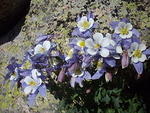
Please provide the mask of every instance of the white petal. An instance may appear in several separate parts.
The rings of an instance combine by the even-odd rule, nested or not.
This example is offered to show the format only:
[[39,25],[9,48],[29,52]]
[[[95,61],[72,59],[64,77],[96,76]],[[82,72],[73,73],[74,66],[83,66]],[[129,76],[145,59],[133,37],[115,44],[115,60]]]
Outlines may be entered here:
[[131,32],[133,31],[129,31],[128,35],[126,35],[126,38],[131,38],[133,33]]
[[94,46],[94,41],[90,38],[88,39],[86,39],[85,42],[85,46],[89,48],[93,48]]
[[93,26],[94,22],[93,18],[90,18],[89,20],[90,24],[89,28],[91,28]]
[[76,75],[80,77],[84,75],[84,71],[82,71],[82,73],[78,75]]
[[108,33],[106,34],[106,38],[107,38],[111,39],[111,35],[112,34]]
[[98,51],[98,49],[94,49],[90,48],[88,50],[87,48],[87,53],[89,53],[91,55],[96,55]]
[[131,49],[128,49],[127,52],[128,52],[128,56],[131,57],[132,57],[133,54],[132,53]]
[[103,34],[97,32],[97,34],[96,32],[93,36],[94,41],[101,45],[101,41],[103,40]]
[[111,40],[110,39],[110,43],[113,47],[114,46],[116,45],[115,41]]
[[108,47],[110,45],[110,41],[112,41],[108,38],[104,38],[102,42],[101,41],[101,46],[104,47]]
[[121,46],[117,46],[116,48],[116,52],[121,54],[122,53],[123,53],[122,47]]
[[37,86],[32,88],[32,92],[30,93],[35,93],[35,92],[38,88],[40,86]]
[[145,44],[140,44],[139,46],[139,50],[144,51],[146,48]]
[[133,42],[131,45],[130,50],[133,51],[138,49],[139,45],[137,42]]
[[126,39],[127,37],[127,35],[125,35],[119,34],[119,35],[122,39]]
[[88,29],[84,29],[81,25],[81,27],[79,27],[79,31],[83,32],[87,30]]
[[82,89],[83,86],[82,81],[81,83],[80,81],[79,85]]
[[87,21],[87,16],[82,16],[84,17],[81,17],[80,21],[83,21],[81,22],[86,21]]
[[131,60],[132,62],[136,63],[140,60],[136,57],[132,57]]
[[132,30],[133,27],[131,23],[127,23],[126,25],[128,30]]
[[118,27],[120,28],[124,28],[126,25],[127,24],[123,22],[119,22]]
[[139,61],[144,62],[147,58],[145,54],[142,54],[141,58],[139,58]]
[[73,73],[71,76],[73,77],[77,77],[77,75]]
[[32,88],[31,86],[26,86],[28,87],[25,87],[24,91],[27,96],[30,92],[31,94]]
[[114,55],[113,58],[118,59],[120,59],[120,56],[118,55]]
[[44,47],[40,44],[36,45],[36,47],[34,49],[34,54],[36,54],[40,53],[41,48],[42,48]]
[[34,81],[31,77],[27,76],[28,77],[25,77],[24,81],[27,85],[28,84],[32,81]]
[[116,27],[114,32],[118,34],[120,33],[120,28],[118,27]]
[[42,83],[42,82],[41,78],[38,78],[38,85],[39,87]]
[[37,81],[38,79],[36,74],[32,74],[32,79],[33,77],[34,81]]
[[102,48],[100,52],[100,54],[102,57],[106,57],[109,56],[109,50],[105,48]]
[[70,81],[71,88],[72,86],[74,89],[75,85],[75,82],[76,78],[74,77],[72,77]]
[[81,28],[82,26],[82,21],[79,21],[77,24],[78,28]]
[[73,57],[70,56],[66,56],[65,59],[66,62],[68,60]]
[[44,41],[43,44],[43,46],[46,50],[47,51],[50,49],[51,45],[50,41]]
[[42,74],[40,73],[39,73],[37,69],[34,69],[31,71],[32,75],[40,76]]
[[10,79],[11,80],[15,80],[17,78],[15,76],[11,76]]

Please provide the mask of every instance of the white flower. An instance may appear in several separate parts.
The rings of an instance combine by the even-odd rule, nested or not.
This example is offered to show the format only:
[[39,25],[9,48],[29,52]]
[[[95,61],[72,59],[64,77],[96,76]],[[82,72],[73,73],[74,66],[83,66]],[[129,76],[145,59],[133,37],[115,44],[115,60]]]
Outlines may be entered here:
[[105,47],[107,47],[113,42],[110,38],[109,36],[103,37],[104,36],[100,33],[96,33],[93,35],[93,39],[91,38],[85,40],[85,45],[87,48],[87,53],[89,53],[91,55],[96,55],[98,52],[102,57],[106,57],[109,56],[109,50]]
[[40,54],[38,53],[42,54],[49,50],[51,46],[51,43],[48,41],[44,41],[43,44],[40,44],[36,45],[35,49],[34,47],[34,54]]
[[124,39],[129,38],[131,38],[133,33],[131,32],[133,31],[131,31],[133,27],[131,27],[133,26],[129,23],[120,22],[116,28],[115,29],[115,33],[119,34],[120,37]]
[[143,62],[147,59],[147,58],[145,54],[142,53],[146,48],[145,44],[138,44],[137,42],[133,42],[135,43],[132,43],[130,49],[128,51],[129,57],[131,57],[131,61],[135,63],[140,62],[138,61]]
[[25,77],[25,79],[23,80],[28,86],[24,88],[25,95],[26,93],[28,95],[30,93],[34,93],[42,83],[42,82],[41,78],[36,77],[42,75],[35,69],[33,69],[31,73],[33,74],[30,76]]
[[85,16],[81,17],[81,19],[77,22],[77,26],[78,26],[80,32],[82,32],[86,31],[86,30],[91,28],[93,26],[94,22],[93,18],[86,19],[88,18]]
[[83,49],[85,46],[85,40],[83,39],[77,39],[77,46],[78,46]]

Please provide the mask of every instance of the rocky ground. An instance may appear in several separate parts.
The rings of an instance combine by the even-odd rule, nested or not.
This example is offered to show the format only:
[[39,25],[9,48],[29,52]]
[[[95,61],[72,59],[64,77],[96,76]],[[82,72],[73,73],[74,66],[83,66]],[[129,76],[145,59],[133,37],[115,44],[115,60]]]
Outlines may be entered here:
[[[147,46],[150,46],[150,3],[146,0],[142,1],[144,2],[137,1],[123,0],[125,1],[119,0],[31,0],[30,9],[23,26],[22,27],[20,32],[13,41],[4,44],[0,46],[0,75],[2,81],[2,76],[4,76],[6,72],[5,68],[8,64],[8,60],[13,56],[19,58],[20,62],[25,52],[33,45],[35,40],[37,36],[44,34],[58,34],[57,41],[60,45],[60,50],[62,46],[64,49],[63,51],[67,50],[66,46],[69,38],[70,38],[70,33],[73,28],[76,24],[75,21],[78,14],[85,13],[89,11],[93,12],[99,25],[98,31],[101,32],[106,33],[111,30],[108,26],[111,21],[118,20],[125,17],[129,19],[136,29],[137,28],[141,33],[141,39],[147,43]],[[4,104],[4,106],[0,108],[3,112],[10,113],[32,113],[36,112],[47,113],[52,113],[57,112],[58,101],[50,93],[47,99],[39,101],[38,106],[32,109],[27,106],[24,101],[24,96],[21,94],[15,94],[12,96],[19,96],[14,102],[14,99],[10,99],[10,101],[6,98],[14,98],[8,94],[4,96],[0,92],[0,103]],[[2,38],[10,38],[16,33],[17,25],[13,30]],[[17,103],[17,105],[12,109],[13,105]],[[1,89],[4,88],[0,84]]]

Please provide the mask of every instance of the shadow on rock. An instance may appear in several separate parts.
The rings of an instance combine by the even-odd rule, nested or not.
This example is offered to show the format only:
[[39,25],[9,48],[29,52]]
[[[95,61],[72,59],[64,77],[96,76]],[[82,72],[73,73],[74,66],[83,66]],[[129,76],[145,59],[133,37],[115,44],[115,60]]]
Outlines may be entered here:
[[25,20],[25,17],[29,10],[30,6],[30,1],[32,0],[0,0],[0,45],[13,40],[19,33],[21,29],[21,28],[24,24]]

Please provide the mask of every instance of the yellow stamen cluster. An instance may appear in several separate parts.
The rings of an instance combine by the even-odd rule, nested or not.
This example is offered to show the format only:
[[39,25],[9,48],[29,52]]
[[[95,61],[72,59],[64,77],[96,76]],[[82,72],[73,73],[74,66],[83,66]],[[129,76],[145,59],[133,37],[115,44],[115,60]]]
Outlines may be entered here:
[[122,35],[126,35],[129,34],[129,30],[126,28],[122,28],[121,30],[120,28],[120,32]]
[[80,68],[77,68],[74,73],[76,74],[74,75],[80,75],[82,72]]
[[97,69],[104,67],[103,66],[103,62],[102,61],[98,61],[97,64]]
[[46,51],[45,48],[41,47],[43,48],[40,48],[39,52],[42,53]]
[[95,44],[94,47],[95,48],[97,49],[101,47],[101,45],[99,44]]
[[85,20],[82,24],[82,26],[84,29],[88,29],[90,25],[90,22],[86,21]]
[[85,47],[85,41],[79,41],[77,45],[81,47]]
[[139,50],[135,50],[133,53],[133,56],[136,57],[141,58],[142,54],[143,53]]
[[30,81],[29,84],[31,86],[36,86],[38,84],[34,81]]

